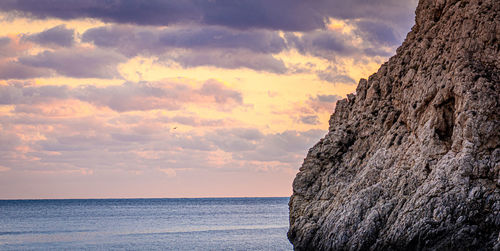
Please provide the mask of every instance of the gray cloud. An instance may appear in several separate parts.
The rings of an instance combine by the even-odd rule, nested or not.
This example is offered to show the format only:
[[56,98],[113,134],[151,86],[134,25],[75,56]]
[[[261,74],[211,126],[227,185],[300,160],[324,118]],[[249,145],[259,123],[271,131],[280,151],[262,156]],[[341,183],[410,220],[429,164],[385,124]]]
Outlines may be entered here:
[[248,68],[257,71],[265,71],[275,73],[286,73],[287,69],[283,61],[272,56],[273,55],[255,53],[245,50],[210,50],[208,51],[187,51],[181,54],[173,55],[168,55],[163,58],[163,60],[172,60],[187,68],[202,66],[212,66],[229,69]]
[[326,71],[318,71],[317,74],[318,77],[322,80],[332,83],[337,83],[352,84],[356,84],[355,80],[350,77],[349,76],[340,74],[340,75],[334,72]]
[[[332,62],[336,61],[337,57],[350,57],[358,60],[364,56],[388,56],[392,54],[392,50],[381,48],[382,45],[389,46],[393,46],[400,43],[399,40],[388,26],[374,22],[365,22],[359,21],[360,27],[355,30],[354,35],[345,34],[337,31],[325,30],[318,30],[305,33],[300,37],[292,33],[285,33],[286,40],[290,48],[296,48],[299,53],[306,55],[310,55],[326,59]],[[361,36],[363,44],[358,45],[354,45],[353,41]],[[372,26],[384,32],[384,35],[374,34],[378,31],[371,30]],[[321,72],[321,78],[328,81],[333,78],[329,77]],[[344,82],[349,79],[343,78]],[[386,39],[384,36],[388,36]]]
[[337,95],[317,95],[314,97],[309,97],[309,98],[306,103],[307,103],[310,108],[314,111],[319,112],[325,112],[332,113],[334,109],[335,105],[338,100],[342,99],[342,97]]
[[129,82],[116,86],[98,87],[91,85],[82,85],[76,88],[70,88],[66,86],[34,86],[18,84],[11,84],[4,86],[0,86],[0,104],[12,105],[16,105],[16,112],[35,113],[40,112],[39,108],[32,106],[18,106],[24,104],[31,105],[54,101],[54,100],[75,99],[93,104],[97,106],[107,107],[118,112],[149,110],[158,109],[177,110],[189,103],[198,103],[208,105],[213,105],[217,108],[230,109],[243,104],[242,94],[235,90],[233,90],[214,80],[208,80],[201,85],[197,90],[187,85],[165,81],[159,82],[138,82],[140,83]]
[[310,97],[310,100],[319,100],[317,101],[321,102],[333,103],[343,98],[337,95],[317,95],[316,98],[314,98]]
[[322,70],[317,70],[316,73],[319,79],[335,84],[337,83],[350,84],[356,84],[355,80],[346,74],[344,70],[339,70],[337,66],[335,65],[329,65],[326,69]]
[[208,48],[231,49],[244,48],[253,52],[262,53],[277,53],[282,51],[286,47],[284,39],[280,37],[278,33],[265,30],[259,30],[237,31],[219,27],[199,27],[187,29],[166,29],[161,32],[159,40],[161,45],[182,48]]
[[12,133],[8,133],[5,129],[1,130],[0,131],[0,142],[2,142],[2,144],[0,144],[0,151],[14,151],[16,146],[20,145],[21,141],[21,140],[17,135]]
[[38,77],[46,77],[51,75],[52,73],[46,69],[42,69],[35,67],[25,65],[18,62],[9,60],[5,61],[0,60],[0,79],[26,79]]
[[[229,69],[247,68],[259,71],[266,71],[276,73],[285,73],[287,69],[282,61],[273,57],[270,53],[278,53],[286,49],[286,44],[283,38],[276,32],[261,30],[237,31],[221,27],[207,27],[201,28],[197,27],[171,28],[161,29],[118,26],[107,26],[90,29],[83,34],[82,41],[91,42],[103,48],[112,48],[129,57],[135,56],[139,54],[160,56],[160,60],[167,61],[172,60],[185,67],[212,66]],[[173,49],[184,49],[182,52]]]
[[29,35],[23,35],[22,39],[46,46],[54,46],[69,47],[73,46],[74,42],[74,29],[67,29],[65,25],[60,25],[43,31],[42,32]]
[[45,51],[35,55],[19,57],[18,62],[27,66],[51,69],[61,75],[70,77],[81,78],[114,78],[121,77],[116,68],[118,63],[125,61],[124,57],[113,52],[104,50],[80,48],[81,49],[62,49],[54,51]]
[[186,85],[166,82],[153,82],[155,83],[143,82],[135,83],[131,82],[127,82],[119,86],[110,86],[101,88],[93,86],[82,86],[75,91],[75,97],[81,100],[100,106],[105,106],[119,112],[138,110],[148,110],[157,109],[178,110],[187,103],[203,103],[208,104],[212,103],[220,107],[224,107],[227,105],[243,105],[243,99],[240,92],[227,88],[222,84],[214,80],[209,80],[202,84],[201,89],[194,89]]
[[319,124],[319,119],[317,115],[302,115],[304,116],[300,116],[300,122],[304,124],[308,124],[313,125]]
[[349,44],[349,38],[339,32],[323,30],[319,30],[317,31],[309,32],[304,34],[300,37],[292,33],[286,33],[285,37],[290,46],[295,48],[302,54],[307,54],[323,58],[330,60],[334,60],[336,56],[343,56],[353,54],[357,52],[353,46]]
[[257,146],[257,145],[264,136],[259,130],[250,128],[234,128],[230,129],[219,129],[205,136],[207,139],[220,149],[227,152],[234,152],[247,151],[254,150]]
[[273,161],[288,163],[296,163],[302,159],[306,151],[318,140],[326,133],[322,130],[312,130],[301,132],[289,130],[291,131],[285,131],[281,133],[269,134],[261,139],[252,151],[242,151],[233,153],[233,158],[241,160]]
[[[321,130],[300,131],[287,131],[279,133],[264,134],[255,128],[222,128],[209,131],[203,134],[199,134],[194,131],[182,132],[173,132],[161,129],[165,125],[156,120],[146,121],[131,119],[125,114],[119,114],[115,117],[106,119],[97,116],[69,118],[59,117],[44,117],[39,114],[13,114],[8,116],[0,116],[0,120],[5,130],[0,131],[0,139],[4,140],[7,144],[1,146],[7,156],[16,152],[15,147],[29,145],[33,151],[26,153],[26,157],[37,157],[36,161],[32,158],[18,159],[0,158],[0,164],[9,167],[13,167],[17,170],[25,170],[36,164],[38,170],[54,170],[51,168],[90,167],[103,170],[109,168],[118,168],[122,170],[134,170],[138,166],[146,168],[153,168],[159,165],[172,167],[177,166],[185,168],[219,168],[221,164],[209,162],[215,151],[223,151],[230,154],[232,158],[221,160],[225,166],[240,165],[253,161],[272,162],[297,165],[305,153],[306,149],[312,146],[325,132]],[[11,131],[23,125],[27,121],[29,126],[39,125],[37,131],[45,137],[34,141],[27,138],[21,139]],[[120,124],[111,123],[110,119],[120,119]],[[46,122],[42,120],[49,120],[50,127],[44,126]],[[153,122],[155,130],[149,130]]]
[[381,22],[372,21],[364,20],[359,21],[355,22],[356,29],[353,31],[362,37],[363,37],[363,41],[366,41],[370,43],[385,45],[390,46],[399,45],[402,39],[397,37],[394,30],[388,25]]
[[166,47],[161,45],[159,41],[161,30],[152,28],[147,28],[127,26],[122,26],[114,25],[112,26],[107,26],[88,29],[82,35],[82,42],[90,42],[100,47],[115,49],[126,56],[131,57],[141,54],[151,55],[154,54],[159,54],[165,52]]
[[209,127],[213,127],[224,126],[225,124],[223,119],[207,119],[199,118],[195,116],[180,116],[166,117],[162,116],[162,118],[156,120],[160,120],[167,123],[168,122],[178,123],[184,125],[196,127],[205,126]]
[[82,1],[72,0],[10,0],[0,2],[0,10],[7,11],[15,11],[29,17],[42,19],[53,17],[66,20],[80,18],[96,18],[108,22],[163,26],[175,24],[188,24],[192,23],[224,26],[241,29],[263,28],[276,30],[299,31],[307,31],[324,28],[329,17],[348,19],[365,18],[389,20],[395,24],[407,25],[407,19],[411,16],[416,5],[416,0],[380,0],[374,1],[356,0],[350,1],[330,0],[322,0],[311,2],[306,2],[299,0],[276,0],[272,1],[258,0],[247,0],[229,1],[221,0],[211,1],[207,0],[169,1],[144,1],[134,0],[128,1],[120,0],[111,2],[87,0]]
[[11,49],[9,47],[10,42],[11,44],[11,39],[8,37],[0,37],[0,58],[11,56],[13,54]]
[[24,86],[20,84],[13,84],[9,85],[0,85],[0,104],[8,105],[13,104],[36,104],[46,102],[53,99],[64,99],[68,98],[68,88],[65,86]]

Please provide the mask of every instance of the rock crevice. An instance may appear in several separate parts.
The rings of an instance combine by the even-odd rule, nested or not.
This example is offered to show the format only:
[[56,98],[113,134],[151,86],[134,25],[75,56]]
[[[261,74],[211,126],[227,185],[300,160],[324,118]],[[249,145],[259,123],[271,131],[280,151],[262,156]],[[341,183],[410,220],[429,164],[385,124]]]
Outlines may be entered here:
[[290,227],[288,235],[296,250],[331,250],[472,249],[500,249],[500,8],[500,2],[493,0],[421,0],[416,11],[416,23],[395,55],[367,80],[361,79],[355,93],[338,102],[334,114],[330,117],[329,133],[310,149],[293,183],[293,194],[290,201]]

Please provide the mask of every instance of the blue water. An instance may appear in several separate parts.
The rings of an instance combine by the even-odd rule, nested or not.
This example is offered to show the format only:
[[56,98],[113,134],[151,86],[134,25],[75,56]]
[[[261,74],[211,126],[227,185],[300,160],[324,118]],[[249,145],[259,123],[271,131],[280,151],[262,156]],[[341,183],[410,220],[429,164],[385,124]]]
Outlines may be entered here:
[[288,225],[288,198],[201,198],[199,199],[100,199],[78,200],[0,200],[0,250],[148,250],[291,250],[292,248],[286,237]]

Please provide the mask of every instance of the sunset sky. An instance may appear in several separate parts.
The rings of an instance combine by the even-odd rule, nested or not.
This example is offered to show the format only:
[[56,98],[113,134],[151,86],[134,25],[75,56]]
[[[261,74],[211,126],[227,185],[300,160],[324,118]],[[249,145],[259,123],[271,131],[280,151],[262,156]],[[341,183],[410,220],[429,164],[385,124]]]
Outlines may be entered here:
[[1,0],[0,9],[0,199],[29,198],[89,198],[287,196],[291,194],[291,184],[309,148],[327,132],[329,115],[333,112],[336,101],[355,91],[357,81],[370,75],[393,54],[413,24],[417,0],[320,0],[316,1],[282,0],[149,0],[58,0]]

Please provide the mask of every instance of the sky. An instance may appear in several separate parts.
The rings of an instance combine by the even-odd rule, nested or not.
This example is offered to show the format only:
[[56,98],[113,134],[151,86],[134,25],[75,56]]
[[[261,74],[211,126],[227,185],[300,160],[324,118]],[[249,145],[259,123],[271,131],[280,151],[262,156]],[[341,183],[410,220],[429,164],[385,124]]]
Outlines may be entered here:
[[127,0],[2,0],[0,4],[0,140],[0,199],[89,198],[239,197],[290,196],[292,182],[309,148],[327,133],[329,116],[334,110],[336,101],[355,91],[358,80],[369,76],[394,53],[414,23],[415,0],[319,0],[315,1],[297,0]]

